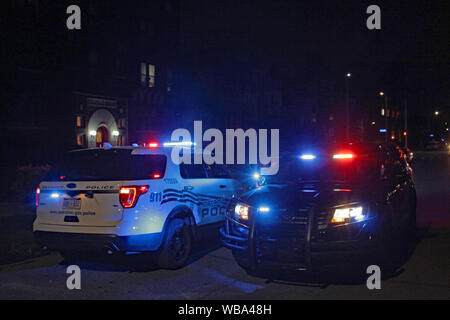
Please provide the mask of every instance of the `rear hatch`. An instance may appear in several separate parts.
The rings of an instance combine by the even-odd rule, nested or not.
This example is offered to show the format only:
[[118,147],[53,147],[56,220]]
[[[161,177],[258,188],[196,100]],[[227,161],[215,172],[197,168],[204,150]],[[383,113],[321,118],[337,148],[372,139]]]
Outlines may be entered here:
[[132,149],[113,149],[107,150],[96,149],[76,151],[68,153],[61,162],[53,167],[49,174],[40,185],[37,213],[38,224],[109,227],[115,226],[121,221],[124,209],[119,201],[119,191],[120,187],[146,184],[150,184],[149,180],[157,173],[161,178],[164,174],[167,159],[165,155],[149,154],[132,155]]

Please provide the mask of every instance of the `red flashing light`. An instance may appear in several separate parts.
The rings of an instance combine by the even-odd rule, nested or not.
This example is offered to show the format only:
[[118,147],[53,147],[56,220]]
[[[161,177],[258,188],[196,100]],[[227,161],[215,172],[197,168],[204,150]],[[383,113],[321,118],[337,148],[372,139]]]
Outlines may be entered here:
[[156,148],[160,145],[158,143],[154,142],[150,142],[149,144],[148,142],[148,147],[151,148]]
[[157,179],[161,178],[161,174],[157,173],[155,173],[154,175],[153,173],[153,178],[156,179]]
[[119,199],[121,204],[123,208],[132,208],[136,205],[140,195],[147,193],[148,189],[149,186],[145,185],[141,185],[143,186],[125,186],[120,188],[119,193]]
[[333,159],[351,159],[355,157],[354,154],[350,153],[338,153],[340,154],[335,154],[333,155]]
[[67,179],[66,178],[66,176],[63,175],[58,178],[61,180]]
[[37,208],[39,205],[40,193],[40,189],[41,188],[37,187],[36,192],[36,197],[35,204]]

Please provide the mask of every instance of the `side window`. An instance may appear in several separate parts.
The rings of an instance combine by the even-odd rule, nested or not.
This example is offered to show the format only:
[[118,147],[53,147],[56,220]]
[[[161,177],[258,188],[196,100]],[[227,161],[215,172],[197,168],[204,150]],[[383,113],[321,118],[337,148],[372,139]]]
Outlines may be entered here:
[[207,177],[204,166],[201,164],[186,164],[182,163],[181,165],[180,163],[180,174],[183,179],[200,179],[205,178]]
[[210,165],[205,165],[208,178],[231,179],[231,176],[226,166],[218,164],[214,164]]

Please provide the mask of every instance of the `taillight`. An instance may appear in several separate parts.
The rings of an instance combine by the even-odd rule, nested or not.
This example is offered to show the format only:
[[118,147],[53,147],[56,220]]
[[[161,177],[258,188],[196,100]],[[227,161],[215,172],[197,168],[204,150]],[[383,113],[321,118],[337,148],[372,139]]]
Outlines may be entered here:
[[40,192],[40,188],[38,187],[37,186],[36,193],[36,197],[35,204],[37,208],[39,205]]
[[132,208],[136,205],[140,195],[147,193],[148,189],[148,185],[143,185],[141,186],[125,186],[120,188],[119,193],[119,198],[121,205],[125,208]]

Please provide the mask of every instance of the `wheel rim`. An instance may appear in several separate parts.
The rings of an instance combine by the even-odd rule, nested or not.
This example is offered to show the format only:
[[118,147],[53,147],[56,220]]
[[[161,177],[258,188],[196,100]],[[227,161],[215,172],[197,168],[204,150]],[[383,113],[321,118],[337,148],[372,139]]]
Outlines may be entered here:
[[171,238],[170,243],[170,249],[169,251],[171,256],[174,261],[179,261],[184,259],[187,249],[187,245],[186,236],[184,228],[179,229],[181,230],[177,230]]

